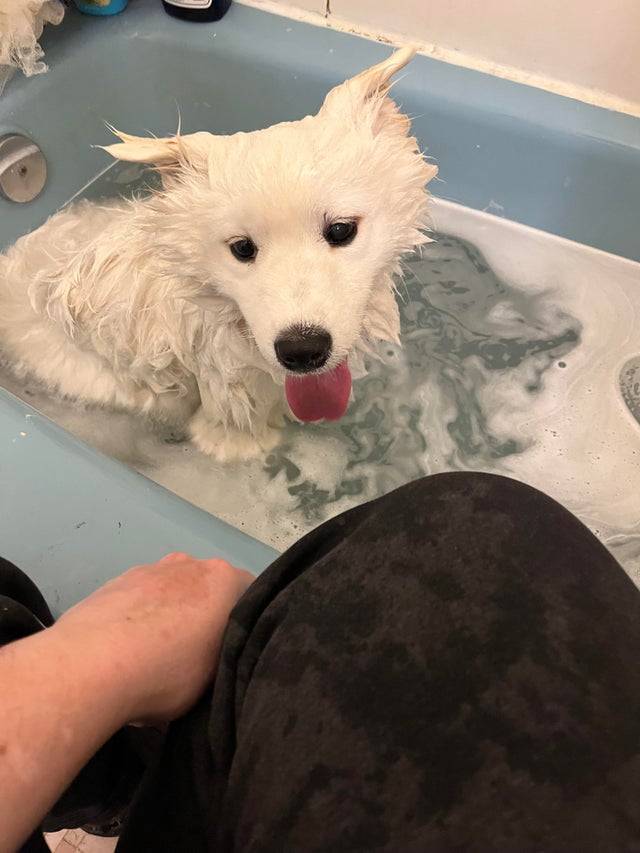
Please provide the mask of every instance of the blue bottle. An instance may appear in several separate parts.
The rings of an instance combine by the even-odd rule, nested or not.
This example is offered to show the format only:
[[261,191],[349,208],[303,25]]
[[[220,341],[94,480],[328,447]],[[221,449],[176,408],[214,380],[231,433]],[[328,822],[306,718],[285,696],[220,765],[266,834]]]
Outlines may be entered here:
[[128,0],[74,0],[76,6],[82,13],[99,16],[114,15],[124,10],[127,6]]

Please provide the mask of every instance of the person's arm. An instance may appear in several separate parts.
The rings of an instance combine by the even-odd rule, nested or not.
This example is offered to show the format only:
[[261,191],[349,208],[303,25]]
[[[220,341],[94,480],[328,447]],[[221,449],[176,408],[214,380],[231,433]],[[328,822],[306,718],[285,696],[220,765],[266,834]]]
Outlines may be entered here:
[[253,578],[248,574],[218,560],[200,561],[177,553],[153,565],[136,567],[105,586],[64,615],[53,627],[0,649],[0,853],[13,853],[34,829],[91,756],[121,725],[137,720],[171,720],[192,706],[213,676],[230,610]]

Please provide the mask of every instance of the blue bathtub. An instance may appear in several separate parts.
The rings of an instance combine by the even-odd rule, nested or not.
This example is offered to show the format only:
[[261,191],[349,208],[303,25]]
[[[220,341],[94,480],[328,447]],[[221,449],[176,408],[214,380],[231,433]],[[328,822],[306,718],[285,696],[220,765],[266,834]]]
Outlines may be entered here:
[[[390,47],[346,34],[305,25],[236,4],[222,22],[201,26],[167,18],[158,0],[137,0],[121,16],[94,20],[69,10],[63,25],[44,34],[49,73],[27,80],[15,77],[0,100],[0,133],[22,132],[40,144],[50,166],[46,191],[32,204],[16,205],[0,199],[0,249],[38,225],[107,166],[104,154],[91,145],[110,142],[104,120],[131,132],[165,134],[176,128],[179,103],[183,129],[227,133],[258,128],[315,111],[329,87],[386,55]],[[640,120],[419,56],[395,90],[406,111],[415,117],[414,131],[440,166],[440,179],[434,194],[480,210],[492,206],[509,218],[631,259],[640,260]],[[10,393],[0,389],[0,552],[28,571],[58,613],[131,564],[153,560],[172,550],[187,550],[199,556],[219,555],[259,572],[277,552],[80,442]]]

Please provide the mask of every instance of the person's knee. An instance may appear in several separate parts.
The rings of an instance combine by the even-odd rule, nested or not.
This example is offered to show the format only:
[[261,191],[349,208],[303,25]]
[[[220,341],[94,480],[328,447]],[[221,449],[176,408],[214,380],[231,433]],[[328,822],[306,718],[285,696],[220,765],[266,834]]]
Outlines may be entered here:
[[451,516],[451,521],[462,525],[465,519],[471,523],[474,518],[490,513],[496,513],[503,517],[512,518],[514,522],[544,516],[550,521],[555,518],[561,523],[581,524],[574,516],[551,497],[526,483],[501,475],[483,472],[460,471],[435,474],[414,481],[379,499],[388,509],[392,506],[403,510],[408,523],[421,519],[431,519],[440,511]]

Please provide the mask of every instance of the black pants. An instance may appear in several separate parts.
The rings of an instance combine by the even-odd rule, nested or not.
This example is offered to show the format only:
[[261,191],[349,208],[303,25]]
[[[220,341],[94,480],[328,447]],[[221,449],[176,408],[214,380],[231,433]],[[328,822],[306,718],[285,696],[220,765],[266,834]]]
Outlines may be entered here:
[[170,727],[165,743],[141,783],[118,848],[123,853],[341,851],[640,851],[640,595],[630,579],[585,527],[551,499],[514,481],[482,474],[446,474],[419,481],[326,523],[294,546],[254,583],[231,615],[215,686],[190,713]]

